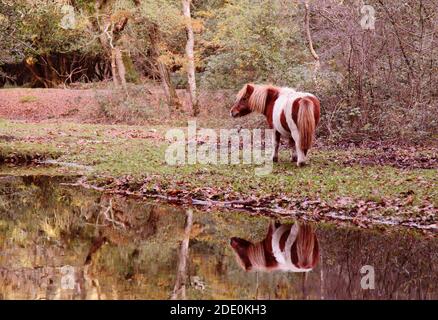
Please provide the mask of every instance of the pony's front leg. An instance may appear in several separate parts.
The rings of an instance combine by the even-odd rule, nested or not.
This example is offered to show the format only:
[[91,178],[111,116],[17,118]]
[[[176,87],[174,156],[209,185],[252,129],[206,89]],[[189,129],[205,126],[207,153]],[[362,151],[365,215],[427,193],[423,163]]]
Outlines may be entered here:
[[300,148],[297,142],[296,146],[297,156],[297,166],[302,166],[306,165],[306,161],[307,159],[305,154]]
[[296,157],[294,150],[295,152],[295,142],[293,138],[291,136],[289,139],[289,143],[290,153],[291,161],[293,162],[297,161],[297,155]]
[[293,130],[292,133],[292,137],[295,142],[296,151],[297,155],[297,166],[304,166],[306,163],[306,155],[302,149],[301,151],[300,144],[300,137],[298,131]]
[[281,136],[279,132],[275,130],[274,129],[273,136],[274,146],[273,150],[272,159],[273,162],[278,162],[278,156],[280,141]]

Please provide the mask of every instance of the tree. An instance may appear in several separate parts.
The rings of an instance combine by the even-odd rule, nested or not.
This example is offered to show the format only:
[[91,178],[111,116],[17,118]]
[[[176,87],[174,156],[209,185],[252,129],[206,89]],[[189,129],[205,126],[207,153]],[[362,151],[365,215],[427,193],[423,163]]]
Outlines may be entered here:
[[100,42],[105,51],[110,58],[113,81],[115,86],[119,87],[121,84],[125,91],[127,90],[126,75],[126,69],[123,61],[122,52],[119,43],[120,37],[127,24],[131,14],[130,10],[115,10],[112,6],[113,2],[105,0],[97,0],[95,3],[95,20]]
[[209,53],[205,58],[206,69],[203,75],[203,81],[214,87],[236,88],[247,82],[271,82],[281,85],[294,86],[305,81],[307,67],[304,63],[308,60],[308,55],[305,54],[306,46],[304,39],[301,35],[302,27],[297,21],[302,21],[298,3],[261,0],[255,6],[252,0],[234,0],[225,2],[223,6],[214,10],[206,23],[207,30],[203,36],[203,40],[209,48],[205,51]]
[[[346,5],[334,0],[325,0],[312,7],[312,22],[311,27],[313,39],[319,46],[317,50],[323,66],[321,72],[323,71],[326,84],[321,86],[320,94],[325,103],[325,114],[329,121],[323,121],[328,127],[328,132],[342,135],[354,136],[360,141],[364,135],[391,138],[420,136],[429,137],[430,133],[438,131],[438,123],[428,115],[438,113],[438,74],[436,70],[438,59],[438,26],[437,22],[438,8],[434,0],[415,0],[400,4],[395,2],[376,0],[368,1],[367,6],[371,10],[366,10],[357,3]],[[361,22],[368,18],[375,20],[373,27],[368,27]]]
[[170,73],[169,69],[164,62],[160,59],[161,55],[159,47],[160,47],[160,31],[158,26],[154,23],[149,23],[149,32],[148,34],[150,42],[151,50],[151,56],[157,66],[161,81],[162,86],[169,105],[175,107],[175,109],[179,109],[181,107],[181,103],[179,99],[174,85],[171,80]]
[[187,67],[186,65],[188,79],[190,102],[194,117],[197,116],[199,112],[197,98],[197,93],[195,71],[194,44],[194,34],[192,24],[191,12],[190,10],[191,0],[182,0],[183,14],[185,19],[185,23],[187,35],[187,41],[185,49],[187,62]]
[[[64,19],[74,11],[72,6],[65,6],[65,1],[50,1],[36,0],[32,1],[0,2],[0,7],[2,14],[0,18],[0,35],[1,57],[2,63],[14,67],[13,69],[22,72],[21,68],[26,68],[32,86],[52,87],[64,82],[73,81],[74,75],[89,69],[87,61],[93,61],[93,56],[98,56],[100,52],[92,45],[88,44],[92,42],[87,31],[87,19],[83,13],[75,13],[74,25],[66,26]],[[83,60],[80,66],[78,60]],[[64,11],[69,8],[69,12]],[[91,58],[89,60],[83,57]]]
[[309,5],[307,0],[304,1],[305,13],[305,19],[304,23],[306,35],[308,43],[309,50],[311,54],[315,61],[314,74],[314,78],[316,83],[317,75],[317,73],[320,67],[320,59],[314,48],[310,28],[310,12]]
[[152,66],[159,75],[166,98],[168,104],[178,110],[182,107],[174,85],[171,78],[171,69],[177,69],[181,63],[182,59],[182,46],[183,40],[181,36],[181,32],[183,28],[183,23],[179,9],[176,4],[178,0],[151,0],[142,2],[137,5],[138,11],[138,22],[136,26],[136,31],[145,35],[147,42],[140,45],[139,50],[146,51],[146,63]]

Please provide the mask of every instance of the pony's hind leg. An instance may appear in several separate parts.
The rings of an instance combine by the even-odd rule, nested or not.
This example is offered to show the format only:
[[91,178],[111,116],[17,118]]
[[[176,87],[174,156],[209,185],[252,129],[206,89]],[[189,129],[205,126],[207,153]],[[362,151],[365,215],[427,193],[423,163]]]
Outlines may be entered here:
[[291,160],[292,162],[296,162],[297,160],[297,156],[295,154],[295,142],[293,138],[291,137],[290,136],[289,141],[290,154]]
[[295,142],[296,151],[297,155],[297,166],[304,166],[306,163],[306,155],[304,151],[300,149],[300,138],[299,134],[297,130],[292,130],[292,137]]
[[273,135],[274,145],[272,157],[272,161],[274,162],[278,162],[278,156],[280,141],[281,136],[279,132],[275,130],[274,129]]

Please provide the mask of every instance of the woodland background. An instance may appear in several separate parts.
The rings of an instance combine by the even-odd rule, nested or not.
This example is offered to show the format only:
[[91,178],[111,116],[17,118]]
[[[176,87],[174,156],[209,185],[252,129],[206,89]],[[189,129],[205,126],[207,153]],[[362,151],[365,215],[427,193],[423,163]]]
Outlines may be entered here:
[[[0,251],[0,298],[118,298],[131,297],[168,298],[183,292],[186,284],[188,298],[305,298],[304,281],[290,273],[260,275],[240,273],[229,244],[232,236],[259,242],[266,233],[269,218],[287,222],[303,221],[315,224],[322,251],[318,267],[309,275],[308,297],[375,299],[431,299],[437,297],[438,145],[438,0],[270,0],[0,0]],[[168,138],[169,129],[187,128],[187,120],[196,120],[197,128],[211,128],[216,134],[222,129],[261,128],[267,124],[263,115],[252,114],[235,120],[228,113],[241,85],[250,82],[288,86],[314,93],[321,100],[322,116],[307,166],[297,168],[283,140],[278,160],[268,175],[256,175],[258,164],[189,163],[173,166],[164,161],[172,139]],[[81,294],[58,291],[63,266],[74,266]],[[359,288],[360,266],[375,265],[378,285],[374,291]],[[193,141],[198,150],[217,150],[219,141],[198,135]],[[161,202],[171,202],[171,207],[161,207]],[[240,150],[232,149],[228,153],[241,155]],[[206,291],[196,289],[205,282]]]
[[[60,88],[75,87],[81,84],[105,83],[106,87],[126,93],[128,100],[130,88],[147,88],[155,84],[160,87],[164,102],[175,114],[184,113],[178,89],[188,90],[190,115],[197,115],[211,92],[224,92],[228,99],[212,107],[227,109],[235,94],[242,84],[249,82],[271,83],[282,86],[289,86],[315,93],[322,100],[323,114],[319,135],[335,141],[350,140],[354,141],[381,140],[415,142],[436,140],[438,131],[438,7],[435,0],[383,1],[351,1],[329,0],[320,1],[266,0],[69,0],[0,0],[0,87]],[[375,29],[364,29],[361,25],[363,5],[371,5],[375,12]],[[135,108],[146,108],[141,103]]]

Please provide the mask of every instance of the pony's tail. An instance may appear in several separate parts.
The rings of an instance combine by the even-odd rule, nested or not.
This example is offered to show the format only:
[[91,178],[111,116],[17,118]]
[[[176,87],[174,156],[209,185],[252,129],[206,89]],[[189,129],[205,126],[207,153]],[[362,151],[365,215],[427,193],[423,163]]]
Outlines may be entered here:
[[300,137],[300,147],[305,153],[309,150],[312,145],[314,137],[316,125],[315,121],[314,112],[314,106],[313,101],[305,97],[300,100],[297,121],[297,126],[299,131]]

